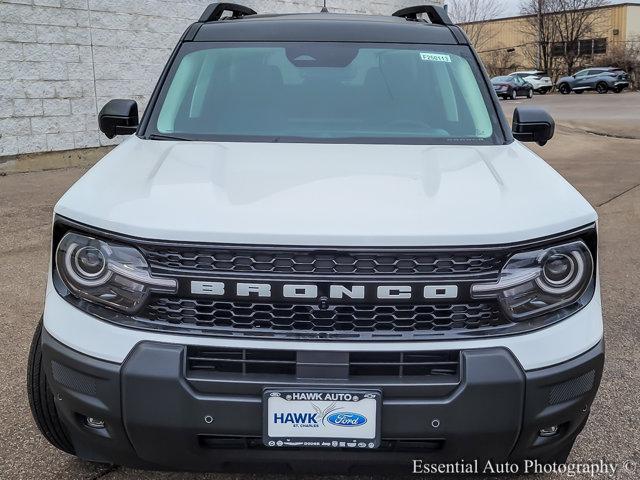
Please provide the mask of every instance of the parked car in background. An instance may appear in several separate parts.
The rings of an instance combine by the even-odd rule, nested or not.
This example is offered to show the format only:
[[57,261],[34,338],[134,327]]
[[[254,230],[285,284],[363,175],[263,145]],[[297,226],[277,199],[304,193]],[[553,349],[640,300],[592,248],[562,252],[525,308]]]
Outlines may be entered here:
[[509,75],[505,76],[492,77],[491,81],[498,97],[515,100],[519,96],[525,96],[529,98],[533,97],[534,88],[532,84],[523,80],[519,75]]
[[534,92],[541,94],[545,94],[553,89],[553,84],[551,79],[546,72],[541,71],[537,70],[528,70],[526,71],[520,71],[511,73],[510,75],[519,77],[526,82],[530,83],[533,86]]
[[563,94],[568,94],[573,91],[578,94],[588,90],[594,90],[600,94],[604,94],[611,90],[616,93],[622,92],[625,88],[629,87],[630,79],[629,75],[622,69],[611,67],[600,67],[598,68],[591,68],[582,70],[571,76],[563,77],[558,80],[557,85],[559,91]]

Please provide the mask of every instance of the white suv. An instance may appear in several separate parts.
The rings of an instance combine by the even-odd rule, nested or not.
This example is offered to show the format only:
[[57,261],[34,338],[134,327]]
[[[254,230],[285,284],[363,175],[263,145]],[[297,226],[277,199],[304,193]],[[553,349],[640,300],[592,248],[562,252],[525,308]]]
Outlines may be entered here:
[[543,95],[547,93],[553,89],[553,84],[550,78],[546,72],[535,70],[530,70],[526,71],[519,71],[511,73],[511,75],[516,75],[532,85],[535,92]]
[[597,270],[596,213],[580,194],[520,141],[546,143],[554,134],[553,120],[539,108],[516,108],[512,131],[469,40],[440,7],[422,6],[401,10],[389,18],[338,14],[263,15],[238,5],[214,4],[187,30],[172,55],[140,122],[134,100],[112,100],[98,116],[105,135],[132,135],[75,184],[55,206],[51,259],[43,321],[36,331],[29,362],[29,392],[34,419],[47,439],[59,449],[91,461],[158,469],[213,470],[246,468],[346,472],[392,464],[408,472],[422,455],[431,461],[479,460],[564,462],[588,417],[604,366],[603,328]]

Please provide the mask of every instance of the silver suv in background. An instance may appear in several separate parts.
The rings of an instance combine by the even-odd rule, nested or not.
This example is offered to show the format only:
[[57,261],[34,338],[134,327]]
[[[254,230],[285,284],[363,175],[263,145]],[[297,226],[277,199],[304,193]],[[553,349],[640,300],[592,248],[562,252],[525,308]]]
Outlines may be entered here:
[[605,94],[610,90],[616,93],[621,93],[625,88],[629,87],[630,79],[629,75],[624,71],[618,68],[610,67],[602,67],[598,68],[591,68],[582,70],[571,76],[563,77],[558,80],[557,85],[559,91],[563,94],[568,94],[573,91],[578,94],[588,90],[594,90],[600,94]]
[[534,92],[541,94],[545,94],[553,89],[553,84],[551,79],[546,72],[535,70],[528,70],[524,71],[519,71],[509,74],[512,76],[517,76],[533,86]]

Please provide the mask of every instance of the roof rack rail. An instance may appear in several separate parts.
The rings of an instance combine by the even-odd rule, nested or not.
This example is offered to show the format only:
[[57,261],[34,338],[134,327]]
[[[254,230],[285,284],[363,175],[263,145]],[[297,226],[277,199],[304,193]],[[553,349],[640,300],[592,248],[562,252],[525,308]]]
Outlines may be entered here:
[[217,21],[221,20],[224,12],[228,11],[232,13],[230,19],[236,19],[251,15],[255,15],[258,13],[247,6],[232,3],[220,2],[216,2],[208,5],[198,21],[203,23]]
[[418,14],[426,13],[431,23],[436,24],[450,26],[454,24],[443,7],[434,5],[420,5],[409,7],[399,10],[392,14],[394,16],[404,18],[413,21],[418,21]]

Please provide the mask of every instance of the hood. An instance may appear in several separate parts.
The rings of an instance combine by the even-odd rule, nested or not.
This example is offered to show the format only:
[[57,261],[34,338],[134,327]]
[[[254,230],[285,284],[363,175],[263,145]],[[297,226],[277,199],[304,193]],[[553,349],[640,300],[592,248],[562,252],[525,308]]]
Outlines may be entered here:
[[100,161],[64,195],[55,208],[56,213],[85,224],[136,237],[165,240],[253,244],[337,246],[442,246],[508,243],[542,237],[579,227],[596,220],[595,212],[582,196],[546,163],[518,142],[500,146],[443,146],[226,143],[150,141],[131,137]]

